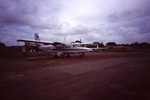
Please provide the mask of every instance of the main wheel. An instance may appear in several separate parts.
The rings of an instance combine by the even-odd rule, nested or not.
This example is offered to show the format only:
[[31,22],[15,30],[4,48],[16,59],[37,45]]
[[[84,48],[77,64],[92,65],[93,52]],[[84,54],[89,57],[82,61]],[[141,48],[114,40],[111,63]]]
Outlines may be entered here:
[[68,59],[70,56],[70,54],[67,54]]
[[83,58],[84,57],[84,53],[83,52],[80,56],[80,58]]
[[81,55],[78,57],[83,58],[83,56]]
[[55,58],[58,58],[58,55],[55,55]]

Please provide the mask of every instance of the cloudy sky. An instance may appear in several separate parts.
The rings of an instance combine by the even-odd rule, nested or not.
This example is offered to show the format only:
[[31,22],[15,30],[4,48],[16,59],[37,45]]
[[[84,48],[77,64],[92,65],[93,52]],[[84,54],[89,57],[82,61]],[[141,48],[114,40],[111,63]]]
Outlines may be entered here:
[[43,41],[56,42],[54,41],[64,42],[64,37],[67,43],[72,42],[81,38],[83,42],[88,43],[92,43],[96,41],[105,43],[110,42],[115,42],[119,44],[124,43],[142,42],[146,42],[150,43],[150,13],[149,8],[150,0],[0,0],[0,41],[4,43],[8,46],[13,45],[17,45],[16,39],[34,39],[34,33],[39,33],[40,39]]

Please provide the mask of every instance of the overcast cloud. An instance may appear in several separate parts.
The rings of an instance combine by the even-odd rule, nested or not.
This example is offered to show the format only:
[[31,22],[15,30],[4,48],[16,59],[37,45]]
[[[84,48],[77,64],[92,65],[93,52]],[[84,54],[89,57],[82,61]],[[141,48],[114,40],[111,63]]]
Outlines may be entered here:
[[150,42],[150,13],[149,8],[150,0],[35,0],[0,0],[0,41],[8,45],[17,45],[16,39],[34,39],[34,33],[38,32],[40,37],[42,41],[56,42],[54,41],[64,42],[64,37],[68,43],[77,40],[81,38],[83,42],[87,43],[91,43],[96,41],[105,43],[110,42],[115,42],[119,44],[123,43],[144,42]]

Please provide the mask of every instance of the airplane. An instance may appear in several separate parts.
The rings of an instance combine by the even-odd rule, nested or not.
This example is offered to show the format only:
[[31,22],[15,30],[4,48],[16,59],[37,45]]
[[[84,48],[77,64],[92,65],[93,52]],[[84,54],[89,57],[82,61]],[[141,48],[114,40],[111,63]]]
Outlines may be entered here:
[[66,57],[64,56],[70,57],[70,54],[80,54],[80,56],[78,57],[82,58],[84,57],[84,53],[87,53],[91,51],[91,49],[86,47],[83,47],[78,45],[72,44],[74,43],[67,44],[59,42],[54,42],[52,43],[48,42],[44,42],[40,41],[40,39],[38,33],[35,33],[34,36],[35,36],[35,40],[34,41],[32,40],[25,40],[21,39],[17,40],[18,44],[20,42],[24,42],[29,44],[31,43],[35,43],[36,46],[41,50],[45,52],[55,53],[55,57],[57,57],[61,56]]

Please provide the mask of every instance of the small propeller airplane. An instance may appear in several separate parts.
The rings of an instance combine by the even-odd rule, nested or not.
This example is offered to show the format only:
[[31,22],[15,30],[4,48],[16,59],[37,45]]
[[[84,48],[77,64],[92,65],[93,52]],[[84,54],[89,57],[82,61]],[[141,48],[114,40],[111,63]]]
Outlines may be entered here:
[[35,43],[37,47],[41,50],[45,52],[55,53],[55,57],[61,56],[66,57],[64,56],[70,57],[70,54],[77,54],[81,55],[78,57],[82,58],[84,57],[84,53],[87,53],[91,51],[91,49],[86,47],[82,47],[81,45],[77,45],[73,43],[67,44],[59,42],[49,43],[51,42],[44,42],[40,41],[40,39],[38,33],[35,33],[34,36],[35,36],[35,40],[26,40],[20,39],[16,41],[18,42],[33,43]]

